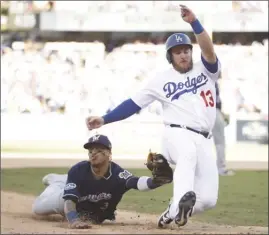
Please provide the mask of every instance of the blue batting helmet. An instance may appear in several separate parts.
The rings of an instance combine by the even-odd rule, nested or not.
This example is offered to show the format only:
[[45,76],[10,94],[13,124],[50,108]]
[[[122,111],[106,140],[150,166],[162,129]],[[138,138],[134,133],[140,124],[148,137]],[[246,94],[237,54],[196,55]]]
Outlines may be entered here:
[[170,49],[176,46],[181,45],[187,45],[191,47],[189,48],[192,48],[192,44],[190,39],[186,34],[180,33],[175,33],[168,37],[165,44],[166,48],[166,57],[169,63],[173,62],[172,61],[171,52],[170,54]]

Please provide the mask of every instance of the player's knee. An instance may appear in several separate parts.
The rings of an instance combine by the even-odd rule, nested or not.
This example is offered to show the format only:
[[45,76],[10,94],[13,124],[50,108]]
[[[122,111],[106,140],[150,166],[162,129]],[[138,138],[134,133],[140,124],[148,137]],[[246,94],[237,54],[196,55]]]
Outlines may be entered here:
[[32,213],[39,215],[41,214],[40,211],[41,213],[40,207],[38,203],[37,199],[36,199],[33,204],[32,207]]
[[211,209],[215,207],[217,202],[217,197],[213,196],[206,196],[208,197],[204,197],[202,201],[203,206],[205,210],[207,209]]
[[37,198],[34,202],[32,206],[32,212],[37,215],[44,215],[46,214],[46,210],[45,212],[43,204],[40,199],[41,198]]

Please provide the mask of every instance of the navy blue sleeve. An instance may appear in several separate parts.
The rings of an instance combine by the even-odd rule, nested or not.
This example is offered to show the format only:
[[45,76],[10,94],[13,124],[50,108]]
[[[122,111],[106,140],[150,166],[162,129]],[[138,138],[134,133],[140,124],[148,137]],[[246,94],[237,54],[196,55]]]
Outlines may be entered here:
[[64,190],[63,199],[67,200],[71,200],[75,202],[77,202],[80,196],[78,188],[79,187],[78,182],[78,168],[75,166],[74,166],[69,170],[68,175],[67,181]]
[[123,102],[113,110],[107,114],[103,116],[104,122],[106,124],[122,120],[127,118],[131,116],[141,110],[141,106],[140,108],[137,104],[136,105],[132,99],[129,99]]
[[201,54],[201,58],[202,62],[207,70],[211,73],[213,73],[213,74],[217,72],[218,70],[218,57],[215,63],[213,64],[208,63]]
[[130,177],[126,182],[126,189],[138,189],[137,186],[137,182],[138,184],[139,177],[133,176],[134,177]]

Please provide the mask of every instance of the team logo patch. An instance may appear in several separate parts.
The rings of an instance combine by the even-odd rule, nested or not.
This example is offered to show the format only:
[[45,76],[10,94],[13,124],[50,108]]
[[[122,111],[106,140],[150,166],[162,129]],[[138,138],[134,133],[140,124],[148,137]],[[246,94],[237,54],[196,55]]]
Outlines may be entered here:
[[125,170],[124,171],[119,173],[119,177],[123,179],[128,179],[131,175],[132,177],[132,175],[129,171]]
[[100,136],[101,135],[96,135],[92,137],[92,141],[95,142],[99,140]]
[[178,42],[182,42],[184,40],[179,36],[181,35],[175,35],[176,41]]
[[74,183],[70,183],[66,184],[66,185],[64,189],[65,190],[70,190],[76,188],[76,184]]

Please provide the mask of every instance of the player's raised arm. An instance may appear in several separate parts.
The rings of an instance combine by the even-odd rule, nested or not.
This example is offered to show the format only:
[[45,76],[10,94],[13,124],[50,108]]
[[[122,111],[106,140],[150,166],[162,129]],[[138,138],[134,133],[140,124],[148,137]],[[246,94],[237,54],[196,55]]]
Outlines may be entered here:
[[205,29],[203,27],[193,12],[187,7],[183,5],[180,5],[181,9],[181,13],[182,19],[186,22],[190,24],[194,32],[197,42],[199,45],[201,49],[202,53],[202,59],[203,59],[210,64],[214,64],[217,62],[217,58],[214,49],[213,43],[209,35]]

